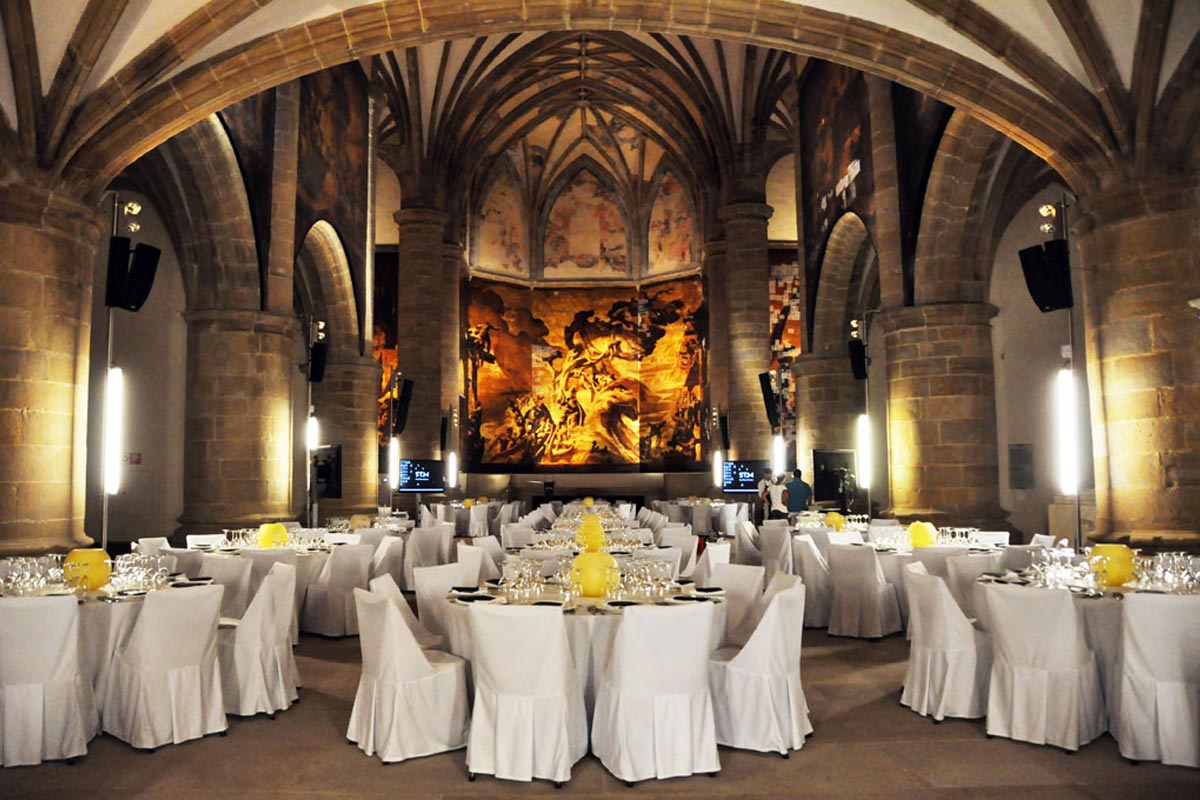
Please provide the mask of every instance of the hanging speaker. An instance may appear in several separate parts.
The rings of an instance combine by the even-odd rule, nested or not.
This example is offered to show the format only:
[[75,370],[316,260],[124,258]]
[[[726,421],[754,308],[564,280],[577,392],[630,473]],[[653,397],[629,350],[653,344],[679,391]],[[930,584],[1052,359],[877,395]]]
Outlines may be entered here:
[[853,377],[858,380],[863,380],[868,377],[865,344],[861,339],[850,339],[847,343],[848,351]]
[[449,420],[447,417],[442,417],[440,423],[440,436],[439,440],[440,446],[440,450],[444,453],[446,449],[448,436]]
[[320,340],[313,343],[310,349],[308,368],[308,381],[315,383],[319,383],[323,380],[329,349],[329,344],[327,340]]
[[125,293],[125,287],[128,274],[131,241],[128,237],[112,236],[110,240],[107,264],[107,274],[105,298],[105,305],[109,307],[122,307]]
[[778,401],[772,386],[771,372],[764,372],[759,374],[759,378],[764,404],[769,422],[772,428],[778,428],[780,424],[778,409]]
[[1024,249],[1019,252],[1022,269],[1027,287],[1035,304],[1043,313],[1073,307],[1073,296],[1070,274],[1070,264],[1068,242],[1062,239],[1052,239],[1041,245]]
[[394,434],[399,435],[403,433],[406,423],[413,390],[413,380],[403,379],[398,382],[398,397],[392,401],[391,412],[393,416]]
[[130,253],[130,238],[114,236],[110,238],[105,298],[105,306],[122,308],[132,312],[138,311],[144,304],[152,289],[161,252],[158,248],[140,243]]
[[728,454],[730,446],[728,423],[728,415],[721,414],[718,418],[719,424],[719,433],[723,451]]

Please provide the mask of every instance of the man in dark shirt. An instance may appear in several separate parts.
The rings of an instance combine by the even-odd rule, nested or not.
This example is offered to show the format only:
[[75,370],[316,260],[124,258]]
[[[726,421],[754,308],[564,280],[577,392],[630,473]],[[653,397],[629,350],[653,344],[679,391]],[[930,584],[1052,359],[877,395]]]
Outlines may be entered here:
[[786,484],[787,494],[787,506],[789,514],[806,510],[811,502],[812,494],[812,487],[802,480],[802,471],[798,468],[793,471],[793,479]]

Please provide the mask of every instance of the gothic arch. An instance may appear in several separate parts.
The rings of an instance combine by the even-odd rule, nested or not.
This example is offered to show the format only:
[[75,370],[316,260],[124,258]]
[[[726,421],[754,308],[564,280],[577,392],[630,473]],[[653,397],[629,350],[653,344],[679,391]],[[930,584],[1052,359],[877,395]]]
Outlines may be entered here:
[[821,355],[830,355],[840,352],[845,346],[851,301],[851,284],[857,273],[861,280],[866,271],[864,265],[874,248],[865,224],[855,212],[847,212],[838,218],[828,238],[822,260],[814,310],[811,352]]
[[302,289],[302,296],[306,302],[306,310],[312,317],[326,322],[330,348],[330,361],[346,363],[358,357],[360,337],[357,308],[349,264],[341,240],[331,223],[319,219],[307,232],[298,251],[296,277]]

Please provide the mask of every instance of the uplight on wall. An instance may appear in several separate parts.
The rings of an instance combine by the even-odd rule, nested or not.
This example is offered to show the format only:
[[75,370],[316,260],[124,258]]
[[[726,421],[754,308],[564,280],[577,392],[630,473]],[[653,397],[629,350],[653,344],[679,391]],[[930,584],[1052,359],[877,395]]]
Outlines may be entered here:
[[456,452],[452,451],[447,454],[446,463],[446,474],[445,478],[447,487],[453,489],[458,487],[458,458]]
[[387,458],[388,480],[389,485],[393,490],[398,489],[400,460],[400,450],[398,437],[392,436],[389,441]]
[[1078,493],[1078,463],[1076,406],[1074,377],[1071,368],[1063,368],[1057,373],[1054,392],[1055,400],[1056,457],[1057,476],[1060,492],[1065,495],[1072,496]]
[[871,440],[871,427],[869,414],[859,414],[856,425],[857,475],[858,485],[865,490],[870,490],[873,473],[873,466]]
[[782,435],[775,435],[772,440],[771,461],[772,471],[775,476],[783,475],[786,469],[786,447],[784,439]]
[[306,421],[305,434],[305,438],[306,448],[310,451],[314,451],[320,447],[320,426],[316,417],[310,414]]
[[714,487],[721,487],[723,484],[723,466],[724,460],[722,450],[714,450],[712,456],[712,479]]
[[115,495],[120,491],[122,462],[125,391],[123,373],[120,367],[111,367],[108,372],[105,387],[104,425],[103,440],[103,480],[105,495]]

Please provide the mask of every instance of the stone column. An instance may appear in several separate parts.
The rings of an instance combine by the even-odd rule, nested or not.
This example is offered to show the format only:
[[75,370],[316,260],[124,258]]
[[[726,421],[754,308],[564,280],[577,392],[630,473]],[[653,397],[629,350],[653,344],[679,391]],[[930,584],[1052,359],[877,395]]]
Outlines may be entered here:
[[999,506],[997,440],[990,319],[996,314],[996,307],[983,303],[950,303],[907,307],[883,312],[878,319],[884,331],[887,356],[889,449],[892,514],[902,517],[917,517],[941,524],[969,524],[990,528],[1001,526],[1006,515]]
[[771,428],[765,412],[758,376],[770,367],[769,263],[767,226],[772,210],[769,205],[746,202],[725,205],[718,212],[724,226],[726,250],[724,270],[728,300],[728,384],[731,457],[741,459],[770,458]]
[[1079,266],[1083,268],[1087,371],[1089,380],[1097,510],[1097,537],[1167,545],[1196,544],[1200,537],[1200,321],[1187,302],[1200,295],[1200,202],[1194,176],[1180,179],[1118,186],[1105,194],[1085,198],[1080,209]]
[[847,356],[800,355],[792,366],[796,390],[797,414],[797,464],[805,473],[807,479],[811,484],[814,471],[811,456],[812,449],[855,449],[857,417],[865,410],[865,383],[855,380]]
[[92,273],[101,227],[95,211],[72,198],[24,185],[9,186],[0,208],[0,384],[0,556],[85,546],[89,541],[83,530],[86,483],[86,440]]
[[398,264],[399,269],[397,315],[398,368],[414,385],[406,426],[400,440],[402,458],[437,458],[441,455],[439,446],[440,422],[444,408],[442,400],[443,386],[442,373],[447,282],[444,275],[442,239],[447,217],[443,212],[431,209],[409,208],[396,212],[395,219],[399,229]]
[[[466,267],[465,249],[462,245],[446,243],[442,247],[444,293],[441,320],[441,405],[443,409],[459,409],[459,398],[464,388],[460,385],[461,375],[460,349],[462,338],[461,319],[461,300],[462,280]],[[459,442],[446,445],[452,449],[459,450]]]
[[[729,345],[728,330],[729,316],[725,258],[726,249],[723,240],[706,243],[704,254],[704,276],[706,284],[706,300],[708,308],[709,329],[707,333],[708,351],[707,356],[708,400],[711,405],[719,409],[727,409],[729,405]],[[719,441],[719,435],[714,439]]]
[[181,520],[181,533],[213,531],[229,527],[250,527],[290,516],[292,433],[291,380],[300,358],[293,341],[298,323],[294,318],[247,310],[201,310],[188,313],[187,396],[185,414],[184,510]]
[[380,384],[380,366],[372,357],[348,363],[328,363],[321,383],[313,384],[314,405],[322,424],[322,443],[342,445],[342,495],[341,499],[327,498],[320,500],[321,517],[346,516],[356,513],[374,513],[378,504],[378,455],[377,415]]

